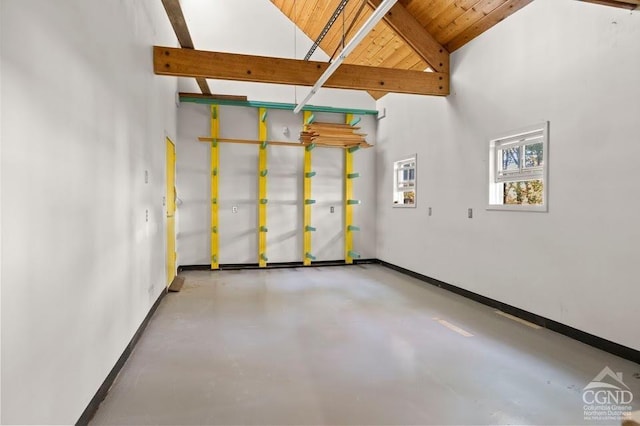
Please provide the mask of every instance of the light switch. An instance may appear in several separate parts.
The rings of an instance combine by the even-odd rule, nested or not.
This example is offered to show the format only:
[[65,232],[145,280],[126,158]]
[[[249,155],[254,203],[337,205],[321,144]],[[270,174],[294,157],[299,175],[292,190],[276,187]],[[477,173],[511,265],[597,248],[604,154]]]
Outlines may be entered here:
[[232,206],[232,213],[237,213],[238,211],[238,207],[236,206]]

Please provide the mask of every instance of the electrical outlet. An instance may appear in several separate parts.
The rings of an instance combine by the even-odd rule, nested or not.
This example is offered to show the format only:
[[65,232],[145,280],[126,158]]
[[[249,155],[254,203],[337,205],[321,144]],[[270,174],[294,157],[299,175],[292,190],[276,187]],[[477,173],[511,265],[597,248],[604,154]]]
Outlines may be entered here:
[[162,199],[162,205],[163,207],[166,206],[166,197],[163,196]]
[[149,175],[148,170],[145,170],[144,175],[144,180],[145,184],[148,184],[149,180]]
[[468,217],[469,219],[473,218],[473,210],[472,208],[468,208]]
[[236,206],[232,206],[232,213],[238,213],[238,207]]
[[145,214],[145,221],[148,222],[149,220],[149,211],[150,210],[146,209]]
[[330,208],[330,213],[334,213],[335,212],[335,208],[336,207],[332,206]]
[[432,207],[428,207],[428,216],[432,216]]

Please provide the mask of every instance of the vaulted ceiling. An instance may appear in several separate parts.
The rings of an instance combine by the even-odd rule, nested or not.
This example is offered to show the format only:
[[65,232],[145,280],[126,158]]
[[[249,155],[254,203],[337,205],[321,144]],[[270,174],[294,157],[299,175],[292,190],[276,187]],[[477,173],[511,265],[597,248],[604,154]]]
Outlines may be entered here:
[[[399,0],[376,26],[345,60],[334,76],[325,83],[327,87],[367,90],[375,99],[389,92],[441,95],[449,94],[449,54],[532,2],[534,0]],[[215,52],[195,51],[178,0],[162,0],[180,43],[182,49],[156,47],[154,51],[154,69],[157,74],[196,78],[203,94],[210,95],[206,78],[300,85],[311,85],[329,65],[325,62],[306,61],[311,55],[303,60],[271,58]],[[277,7],[329,56],[333,58],[364,24],[383,0],[269,0]],[[632,10],[640,8],[640,0],[576,0]]]
[[[406,12],[430,35],[449,52],[455,51],[482,33],[533,1],[534,0],[400,0],[391,11],[390,15]],[[429,66],[406,41],[403,35],[405,27],[395,28],[388,17],[381,21],[362,43],[347,59],[345,63],[403,69],[424,70]],[[343,0],[270,0],[312,40],[316,40],[331,17]],[[363,24],[381,1],[363,0],[348,0],[343,12],[324,37],[318,46],[331,57],[340,48],[344,34],[347,41]],[[592,3],[621,7],[633,10],[640,4],[640,0],[586,0]]]
[[[443,47],[450,52],[459,48],[478,35],[531,2],[530,0],[400,0],[390,12],[391,16],[406,12]],[[424,70],[429,66],[402,37],[403,28],[394,29],[390,23],[388,18],[378,24],[347,59],[345,63],[403,69]],[[287,16],[312,40],[316,40],[342,0],[270,0]],[[364,0],[348,0],[342,14],[320,43],[320,48],[330,56],[341,46],[344,33],[347,41],[372,13],[374,8],[379,2]]]

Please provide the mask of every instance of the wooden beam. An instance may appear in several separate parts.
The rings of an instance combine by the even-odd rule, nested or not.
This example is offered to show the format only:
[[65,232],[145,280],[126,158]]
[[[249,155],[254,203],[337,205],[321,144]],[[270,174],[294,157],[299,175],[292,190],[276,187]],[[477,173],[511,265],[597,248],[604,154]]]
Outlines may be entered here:
[[203,99],[221,100],[240,101],[244,102],[248,100],[247,96],[233,95],[212,94],[210,95],[195,93],[179,92],[179,96],[182,97],[198,98]]
[[206,79],[202,78],[196,78],[196,81],[203,95],[210,95],[212,94],[210,88]]
[[[194,77],[305,86],[312,86],[330,64],[322,62],[245,55],[154,46],[154,72],[159,75],[183,77]],[[449,94],[449,77],[447,73],[426,72],[342,64],[323,87],[344,89],[367,90],[445,96]]]
[[449,52],[453,52],[471,40],[517,11],[524,7],[534,0],[509,0],[485,16],[459,34],[446,44],[446,46]]
[[601,5],[621,8],[629,10],[635,10],[639,8],[640,4],[640,0],[580,0],[580,1],[597,4]]
[[[405,8],[402,4],[396,3],[385,16],[384,20],[397,34],[408,45],[436,72],[449,73],[449,53]],[[368,0],[369,6],[376,8],[381,4],[382,0]]]
[[[180,4],[179,0],[162,0],[162,3],[181,47],[189,49],[194,49],[194,45],[189,32]],[[196,81],[203,94],[210,95],[211,91],[205,78],[196,78]]]

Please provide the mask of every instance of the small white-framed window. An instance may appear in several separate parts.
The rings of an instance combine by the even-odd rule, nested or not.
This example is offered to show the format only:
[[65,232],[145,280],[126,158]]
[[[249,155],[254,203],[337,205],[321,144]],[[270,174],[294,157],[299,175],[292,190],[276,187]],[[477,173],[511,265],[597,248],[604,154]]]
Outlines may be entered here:
[[506,132],[498,137],[490,140],[489,167],[489,197],[487,210],[533,211],[544,212],[548,211],[548,168],[549,122],[544,122],[515,131]]
[[415,153],[414,155],[394,162],[393,173],[394,178],[393,187],[393,207],[416,207],[417,181],[417,156]]

